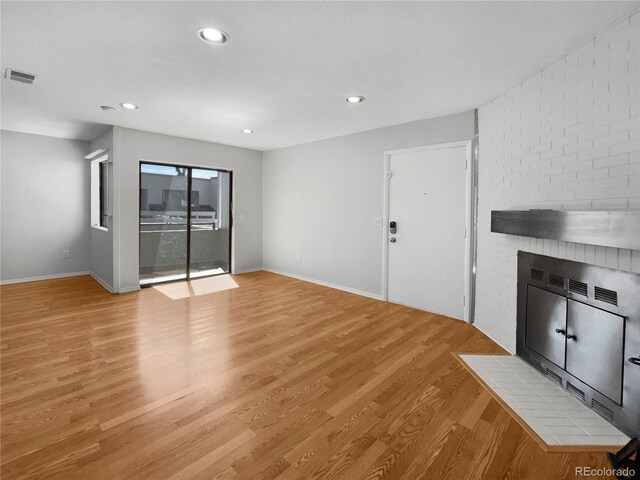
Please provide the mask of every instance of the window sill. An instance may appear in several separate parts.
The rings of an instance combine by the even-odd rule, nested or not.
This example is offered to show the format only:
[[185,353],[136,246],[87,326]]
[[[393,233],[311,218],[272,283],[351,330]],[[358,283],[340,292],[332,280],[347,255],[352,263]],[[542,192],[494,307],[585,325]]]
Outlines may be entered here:
[[106,232],[110,231],[109,230],[108,228],[97,225],[92,225],[91,227],[94,229]]

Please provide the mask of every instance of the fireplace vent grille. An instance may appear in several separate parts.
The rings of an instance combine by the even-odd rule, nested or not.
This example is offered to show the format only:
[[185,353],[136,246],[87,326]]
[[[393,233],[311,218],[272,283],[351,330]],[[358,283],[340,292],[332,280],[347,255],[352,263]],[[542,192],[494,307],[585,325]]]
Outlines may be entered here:
[[612,421],[614,420],[614,414],[610,409],[606,407],[596,400],[592,399],[591,405],[594,410],[604,417]]
[[557,274],[549,273],[549,276],[548,285],[563,289],[564,289],[565,285],[565,278]]
[[530,279],[541,282],[545,281],[544,280],[544,271],[539,270],[537,269],[531,268],[530,271]]
[[586,283],[573,279],[569,279],[568,284],[568,290],[573,293],[575,293],[587,297],[588,295],[588,287]]
[[596,286],[594,291],[595,295],[595,299],[603,302],[611,304],[617,306],[618,304],[617,292],[600,287]]
[[569,382],[567,382],[566,385],[566,389],[572,394],[583,402],[584,402],[585,398],[585,396],[584,392],[580,389],[576,387]]
[[547,368],[545,373],[547,377],[559,385],[562,385],[562,378],[557,374]]

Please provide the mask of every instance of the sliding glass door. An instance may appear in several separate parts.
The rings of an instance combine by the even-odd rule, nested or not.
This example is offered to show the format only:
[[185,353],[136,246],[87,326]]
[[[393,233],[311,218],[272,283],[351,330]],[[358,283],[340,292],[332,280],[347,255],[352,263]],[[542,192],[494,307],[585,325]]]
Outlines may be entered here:
[[179,167],[141,163],[140,171],[140,284],[144,285],[160,281],[178,280],[187,278],[187,268],[188,206],[186,200],[189,187],[188,171]]
[[229,273],[230,269],[231,227],[230,203],[231,197],[231,173],[226,171],[149,163],[140,163],[140,285]]

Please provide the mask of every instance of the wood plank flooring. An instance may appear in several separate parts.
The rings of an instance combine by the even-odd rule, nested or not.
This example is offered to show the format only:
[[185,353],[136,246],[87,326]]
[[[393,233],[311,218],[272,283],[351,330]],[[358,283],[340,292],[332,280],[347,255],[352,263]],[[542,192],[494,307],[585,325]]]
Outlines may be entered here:
[[309,480],[332,479],[575,479],[574,466],[605,467],[602,453],[545,453],[455,359],[451,352],[498,353],[501,349],[472,326],[441,316],[378,301],[265,272],[233,276],[239,287],[220,291],[183,287],[187,295],[166,294],[152,288],[123,295],[109,295],[90,276],[1,286],[1,471],[3,480],[34,479],[249,479]]

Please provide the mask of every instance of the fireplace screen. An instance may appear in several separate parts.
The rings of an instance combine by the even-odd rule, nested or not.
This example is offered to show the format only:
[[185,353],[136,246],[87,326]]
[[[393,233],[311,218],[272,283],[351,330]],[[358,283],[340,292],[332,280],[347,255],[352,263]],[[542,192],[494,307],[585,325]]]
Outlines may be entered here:
[[517,355],[531,364],[630,436],[640,436],[640,275],[587,264],[523,252],[518,252],[518,290]]

